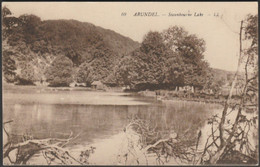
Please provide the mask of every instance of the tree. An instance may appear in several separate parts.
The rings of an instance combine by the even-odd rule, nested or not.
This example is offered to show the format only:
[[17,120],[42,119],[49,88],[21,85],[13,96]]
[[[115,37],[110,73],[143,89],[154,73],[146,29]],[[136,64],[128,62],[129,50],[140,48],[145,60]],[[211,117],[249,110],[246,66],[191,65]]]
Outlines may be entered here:
[[38,40],[40,33],[38,28],[41,23],[41,21],[40,17],[33,15],[28,15],[24,14],[24,15],[19,16],[20,24],[19,26],[21,27],[20,31],[23,33],[24,37],[25,40],[27,44],[32,44],[36,41]]
[[166,66],[165,78],[164,83],[165,83],[169,86],[183,86],[184,84],[184,73],[183,68],[185,65],[181,57],[180,57],[176,55],[168,59],[165,66]]
[[199,38],[195,35],[189,35],[187,31],[185,31],[183,27],[173,26],[162,32],[163,40],[166,46],[172,50],[176,55],[177,57],[181,57],[177,63],[181,64],[182,62],[183,66],[178,68],[181,68],[182,73],[183,79],[183,85],[182,86],[186,85],[200,87],[200,88],[204,87],[205,81],[209,67],[208,63],[204,60],[204,56],[203,54],[205,50],[205,42],[204,40]]
[[79,67],[79,69],[76,75],[76,78],[77,82],[82,83],[86,83],[86,86],[91,86],[91,84],[93,81],[93,74],[92,70],[93,71],[92,67],[87,63],[86,62],[82,63]]
[[158,32],[148,32],[145,36],[140,48],[140,51],[145,55],[140,54],[140,59],[144,60],[148,67],[148,69],[145,74],[148,78],[147,82],[157,85],[163,84],[164,79],[165,65],[166,60],[170,57],[170,51],[166,46],[163,41],[162,35]]
[[[131,53],[129,58],[122,60],[118,73],[125,82],[125,84],[130,84],[135,86],[141,86],[143,90],[148,88],[155,89],[166,87],[168,88],[172,86],[182,86],[186,85],[200,87],[198,88],[203,88],[206,83],[205,79],[208,74],[209,66],[207,62],[203,60],[203,54],[205,50],[205,44],[204,40],[198,38],[194,35],[190,35],[181,27],[173,26],[161,33],[157,32],[149,32],[145,35],[140,47]],[[130,60],[132,63],[125,62]]]
[[[234,76],[229,95],[226,100],[221,117],[216,115],[211,118],[208,123],[212,126],[212,132],[208,138],[201,158],[201,164],[206,162],[211,164],[222,163],[227,159],[232,160],[236,155],[236,162],[243,162],[246,157],[248,163],[258,163],[258,146],[253,147],[251,142],[249,139],[249,134],[253,134],[252,129],[256,129],[258,131],[256,124],[259,116],[253,116],[252,118],[248,118],[244,113],[244,111],[248,111],[258,113],[258,72],[254,73],[254,69],[257,65],[258,57],[258,52],[256,48],[258,47],[257,36],[258,29],[257,24],[258,16],[249,15],[246,19],[241,21],[239,40],[240,45],[239,50],[239,57],[237,70]],[[236,84],[239,70],[241,65],[244,65],[244,80],[238,102],[234,104],[231,103],[233,90]],[[229,117],[230,113],[234,113],[233,119]],[[248,73],[253,67],[253,74]],[[246,43],[250,43],[250,45],[246,45]]]
[[[131,55],[129,55],[121,60],[120,63],[116,66],[115,70],[115,74],[117,81],[118,84],[121,85],[127,85],[131,87],[132,88],[134,88],[134,86],[144,81],[142,72],[144,72],[145,68],[141,68],[143,63],[144,62]],[[135,52],[131,54],[138,53],[140,52]]]
[[12,11],[11,13],[10,9],[8,9],[5,5],[2,10],[2,16],[5,17],[9,15],[12,15]]
[[170,56],[171,52],[167,48],[163,42],[163,38],[159,32],[151,32],[153,31],[147,33],[144,37],[142,44],[141,42],[141,47],[132,52],[125,58],[119,63],[117,70],[117,76],[118,80],[121,84],[130,85],[136,89],[157,89],[164,84],[166,67],[165,66],[166,61]]
[[68,58],[64,56],[60,55],[53,60],[53,61],[49,67],[46,71],[46,81],[49,82],[50,86],[69,86],[69,85],[72,81],[72,76],[73,70],[72,72],[73,65],[72,61]]
[[35,74],[34,67],[31,61],[21,61],[20,63],[19,61],[20,73],[19,71],[17,75],[18,83],[16,84],[27,85],[33,85],[35,80]]
[[19,23],[19,19],[13,16],[12,17],[12,13],[5,5],[2,10],[2,21],[3,25],[2,23],[3,38],[4,40],[11,34],[13,30],[17,25]]
[[[87,62],[92,69],[93,80],[99,80],[103,82],[108,82],[112,85],[116,84],[112,74],[114,67],[123,56],[119,55],[127,54],[139,46],[139,43],[135,42],[112,31],[97,27],[89,23],[84,23],[74,20],[45,20],[43,21],[37,16],[29,14],[25,14],[18,16],[13,16],[11,11],[6,7],[2,7],[3,12],[2,19],[3,38],[10,47],[5,49],[9,51],[12,50],[17,55],[11,56],[17,65],[17,71],[21,71],[21,67],[18,64],[26,59],[28,62],[40,60],[44,61],[48,59],[54,60],[55,55],[63,55],[69,58],[73,63],[73,68],[75,72],[83,62]],[[41,62],[37,63],[33,63],[35,69],[38,74],[37,69],[42,69]],[[51,64],[47,60],[42,71],[45,71],[45,68]],[[37,77],[36,79],[38,82],[41,77]],[[10,60],[6,59],[7,62],[13,62]]]
[[217,75],[216,76],[216,71],[215,71],[212,69],[211,68],[208,72],[207,78],[205,80],[205,84],[204,88],[207,89],[208,89],[212,90],[215,95],[219,94],[222,87],[226,82],[226,77],[224,78],[225,77],[221,77]]
[[8,83],[13,83],[15,81],[16,75],[16,64],[14,58],[13,59],[14,52],[6,50],[3,50],[2,55],[2,59],[3,57],[2,62],[3,60],[2,64],[4,77]]

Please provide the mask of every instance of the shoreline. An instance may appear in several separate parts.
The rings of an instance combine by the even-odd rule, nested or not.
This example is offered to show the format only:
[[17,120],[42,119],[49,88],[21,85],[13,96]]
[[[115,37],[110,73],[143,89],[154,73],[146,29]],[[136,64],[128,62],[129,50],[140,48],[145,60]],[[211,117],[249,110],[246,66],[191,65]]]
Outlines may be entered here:
[[[203,97],[197,96],[198,97],[193,97],[188,94],[187,93],[188,97],[182,92],[169,91],[165,90],[153,91],[142,91],[126,92],[119,88],[121,87],[114,87],[103,90],[94,89],[89,87],[50,87],[46,86],[28,85],[21,85],[3,84],[2,87],[2,91],[6,93],[11,91],[12,92],[13,90],[23,88],[24,91],[28,90],[32,90],[37,92],[37,93],[49,91],[53,92],[62,91],[69,91],[90,92],[111,92],[120,93],[118,92],[125,93],[133,93],[139,95],[139,96],[156,98],[156,100],[161,101],[180,101],[193,102],[204,103],[217,104],[224,105],[226,100],[226,97],[222,95],[223,96],[218,96],[221,98],[217,98],[213,96],[215,95],[203,95],[207,97]],[[237,99],[232,99],[231,104],[233,103],[233,104],[237,103]]]
[[162,97],[160,96],[156,98],[159,100],[164,101],[168,100],[166,101],[182,101],[191,102],[204,103],[217,104],[224,105],[225,101],[226,100],[214,99],[210,99],[196,98],[188,99],[190,98],[185,98],[169,97],[171,98],[167,97]]
[[[194,94],[192,97],[190,93],[186,93],[186,94],[182,92],[170,91],[164,90],[162,91],[157,92],[155,91],[140,91],[137,93],[141,96],[148,97],[153,97],[160,101],[178,101],[195,102],[202,103],[217,104],[224,105],[226,101],[226,97],[222,95],[223,96],[218,96],[218,98],[215,97],[215,95],[205,95],[199,94],[194,97]],[[230,104],[236,104],[238,101],[238,99],[234,98],[232,100],[231,98]]]

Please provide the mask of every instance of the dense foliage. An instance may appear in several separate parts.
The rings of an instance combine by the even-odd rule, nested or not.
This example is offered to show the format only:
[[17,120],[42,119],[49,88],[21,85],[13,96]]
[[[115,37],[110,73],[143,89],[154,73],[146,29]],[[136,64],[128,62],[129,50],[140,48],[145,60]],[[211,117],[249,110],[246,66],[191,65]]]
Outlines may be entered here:
[[11,56],[12,54],[13,56],[13,52],[5,50],[3,50],[3,54],[5,55],[2,60],[3,64],[3,75],[4,75],[7,82],[14,82],[16,73],[15,74],[16,67],[15,62]]
[[209,73],[210,68],[208,64],[204,59],[205,44],[204,40],[198,38],[194,35],[190,35],[182,28],[175,26],[166,30],[161,33],[157,32],[150,32],[145,36],[140,48],[137,49],[126,58],[121,61],[117,70],[119,77],[119,83],[123,84],[127,84],[138,89],[148,88],[153,89],[162,88],[167,87],[167,88],[179,86],[193,86],[201,89],[206,86],[207,78],[210,76]]
[[[78,71],[81,64],[89,64],[94,71],[92,71],[94,76],[93,79],[97,80],[106,81],[116,63],[124,54],[128,54],[139,46],[139,43],[135,42],[129,38],[125,37],[110,30],[107,30],[93,25],[89,23],[84,23],[73,20],[46,20],[42,21],[38,16],[25,14],[18,17],[12,16],[12,12],[7,8],[3,6],[3,39],[6,44],[5,51],[3,54],[5,67],[4,70],[4,77],[7,82],[12,82],[24,80],[27,80],[32,83],[36,81],[41,81],[47,78],[45,74],[53,60],[59,55],[63,55],[68,58],[73,62],[73,71]],[[20,71],[26,72],[23,65],[24,63],[28,63],[32,66],[28,68],[32,71],[29,75],[15,75]],[[76,73],[73,74],[74,81],[76,81]]]
[[49,82],[51,86],[69,86],[69,85],[72,81],[72,69],[73,65],[72,61],[68,58],[64,56],[59,56],[55,58],[46,72],[47,80],[47,82]]
[[81,64],[77,73],[77,82],[80,83],[86,83],[87,86],[90,86],[93,81],[93,72],[92,74],[93,69],[91,67],[88,63],[85,62]]
[[[54,86],[63,86],[68,85],[72,82],[84,83],[89,86],[94,81],[99,80],[110,86],[125,86],[127,85],[136,90],[168,88],[173,89],[184,86],[191,86],[200,89],[204,88],[211,89],[217,92],[219,88],[227,82],[227,75],[221,76],[217,74],[216,70],[211,69],[208,64],[204,59],[205,41],[192,34],[189,34],[183,27],[173,26],[161,32],[149,32],[145,35],[141,44],[114,32],[88,23],[84,23],[74,20],[46,20],[42,21],[38,16],[25,14],[18,17],[12,16],[12,12],[7,8],[3,6],[3,74],[6,82],[21,84],[32,84],[45,81]],[[67,78],[60,79],[64,69],[72,72],[69,75],[65,71]],[[252,33],[249,28],[247,33]]]

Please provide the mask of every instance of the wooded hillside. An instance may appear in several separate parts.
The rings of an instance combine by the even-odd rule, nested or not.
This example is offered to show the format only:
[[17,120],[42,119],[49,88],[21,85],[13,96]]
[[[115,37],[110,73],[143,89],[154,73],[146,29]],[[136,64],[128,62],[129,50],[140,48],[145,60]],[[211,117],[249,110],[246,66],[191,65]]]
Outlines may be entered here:
[[[139,47],[139,43],[132,40],[113,31],[102,28],[89,23],[81,22],[74,20],[49,20],[43,21],[38,17],[34,15],[22,15],[17,18],[12,16],[10,11],[6,7],[5,11],[6,13],[3,17],[3,36],[3,56],[11,60],[4,59],[10,63],[15,63],[16,77],[21,84],[27,84],[37,81],[46,80],[46,70],[57,56],[63,56],[69,58],[73,64],[71,71],[73,71],[72,77],[74,81],[79,66],[84,63],[90,63],[94,69],[98,68],[99,75],[96,79],[101,80],[106,78],[113,70],[114,65],[122,57]],[[14,82],[11,76],[9,80],[7,76],[7,82]]]
[[232,77],[232,73],[224,72],[221,70],[212,69],[204,58],[205,48],[206,44],[204,40],[199,38],[195,34],[190,34],[182,27],[172,26],[161,32],[148,32],[145,36],[141,44],[132,40],[113,31],[96,26],[90,23],[75,21],[77,20],[46,20],[42,21],[38,16],[32,15],[22,15],[18,17],[13,17],[11,11],[4,6],[3,11],[3,74],[5,82],[20,84],[46,83],[50,86],[68,86],[73,82],[84,83],[89,86],[93,81],[99,80],[110,86],[129,86],[134,89],[169,89],[181,86],[191,86],[201,89],[203,88],[217,90],[221,86],[228,82]]

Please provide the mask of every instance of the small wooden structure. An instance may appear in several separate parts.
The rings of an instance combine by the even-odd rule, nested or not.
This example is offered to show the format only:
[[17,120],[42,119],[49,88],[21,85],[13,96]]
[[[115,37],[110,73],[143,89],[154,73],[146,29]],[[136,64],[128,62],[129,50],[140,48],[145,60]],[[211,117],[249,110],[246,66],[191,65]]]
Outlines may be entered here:
[[95,81],[93,82],[92,82],[91,86],[93,89],[102,90],[103,90],[105,86],[104,85],[101,81]]

